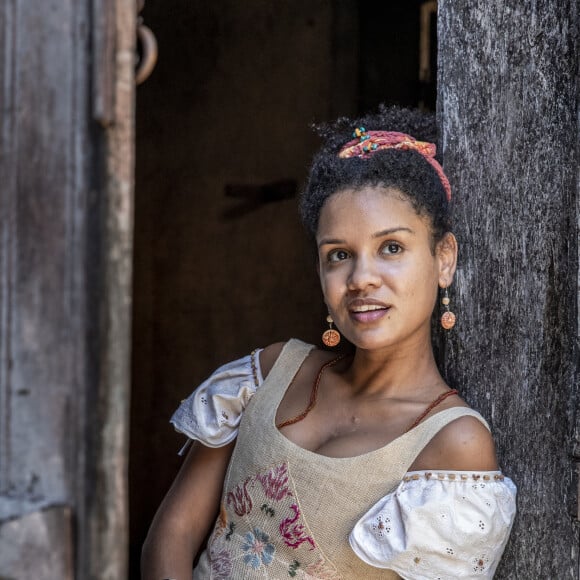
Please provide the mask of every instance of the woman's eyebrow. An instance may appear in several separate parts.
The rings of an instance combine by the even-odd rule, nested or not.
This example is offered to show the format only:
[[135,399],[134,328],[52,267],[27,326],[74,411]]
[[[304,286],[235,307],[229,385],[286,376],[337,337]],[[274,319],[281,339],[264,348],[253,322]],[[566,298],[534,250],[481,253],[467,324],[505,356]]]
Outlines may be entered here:
[[[404,231],[412,234],[416,233],[410,228],[402,226],[398,227],[395,227],[382,230],[372,235],[373,238],[378,238],[393,234],[394,233]],[[344,244],[347,242],[343,239],[329,238],[325,239],[323,238],[318,244],[318,249],[324,245],[331,245]]]
[[341,239],[322,239],[318,244],[318,248],[322,247],[324,245],[346,244],[346,241]]
[[401,226],[399,227],[395,227],[382,230],[372,235],[373,238],[379,238],[385,236],[390,235],[394,233],[404,231],[412,234],[416,233],[410,228]]

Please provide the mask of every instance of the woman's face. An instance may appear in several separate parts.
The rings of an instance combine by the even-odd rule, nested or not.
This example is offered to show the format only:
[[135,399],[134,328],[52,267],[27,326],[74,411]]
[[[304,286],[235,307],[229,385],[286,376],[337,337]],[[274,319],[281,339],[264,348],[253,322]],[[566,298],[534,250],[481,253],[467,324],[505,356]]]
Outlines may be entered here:
[[424,341],[430,337],[430,318],[436,299],[438,286],[447,286],[451,283],[455,269],[457,248],[454,236],[448,233],[437,245],[433,254],[429,219],[418,215],[404,195],[397,190],[371,187],[358,190],[345,190],[332,195],[322,208],[317,235],[320,280],[326,303],[338,329],[358,348],[373,350]]

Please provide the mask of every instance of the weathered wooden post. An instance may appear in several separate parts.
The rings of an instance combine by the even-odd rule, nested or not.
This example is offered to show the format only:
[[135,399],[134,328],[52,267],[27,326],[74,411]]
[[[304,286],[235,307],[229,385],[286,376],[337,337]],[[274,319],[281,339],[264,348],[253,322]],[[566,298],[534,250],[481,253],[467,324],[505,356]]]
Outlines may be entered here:
[[447,340],[447,371],[452,384],[461,388],[466,398],[490,420],[498,445],[501,464],[519,487],[519,514],[497,578],[579,579],[580,529],[578,523],[579,398],[578,351],[578,172],[580,153],[578,122],[578,92],[579,4],[574,0],[493,0],[489,1],[439,0],[439,116],[445,167],[455,187],[455,217],[461,257],[452,298],[459,322]]
[[134,0],[61,1],[8,0],[0,2],[0,577],[16,579],[121,579],[127,577],[127,481],[130,300],[132,220],[134,84],[136,6]]

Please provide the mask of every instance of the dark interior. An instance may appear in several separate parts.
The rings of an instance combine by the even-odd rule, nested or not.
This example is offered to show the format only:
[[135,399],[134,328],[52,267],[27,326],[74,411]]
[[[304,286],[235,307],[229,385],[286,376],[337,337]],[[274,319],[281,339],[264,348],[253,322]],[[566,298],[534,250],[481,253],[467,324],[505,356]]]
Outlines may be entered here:
[[[178,450],[183,440],[167,423],[174,409],[185,396],[218,365],[247,353],[255,347],[294,337],[319,344],[326,316],[311,251],[298,219],[296,199],[318,141],[309,124],[374,109],[381,102],[431,109],[435,108],[435,38],[431,37],[431,81],[419,80],[420,2],[298,0],[290,2],[245,1],[203,2],[180,0],[170,3],[148,1],[142,15],[159,41],[159,63],[149,80],[137,90],[137,113],[132,391],[130,466],[131,577],[137,579],[140,548],[153,515],[179,467]],[[435,34],[433,17],[429,29]]]

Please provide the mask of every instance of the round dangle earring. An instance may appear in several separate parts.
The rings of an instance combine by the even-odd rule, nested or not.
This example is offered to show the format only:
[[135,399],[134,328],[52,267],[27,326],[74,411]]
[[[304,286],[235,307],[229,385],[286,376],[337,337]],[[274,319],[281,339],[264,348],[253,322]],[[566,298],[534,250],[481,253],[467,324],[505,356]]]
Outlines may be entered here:
[[326,346],[330,347],[334,347],[340,343],[341,337],[340,333],[335,329],[333,327],[333,318],[329,313],[325,320],[329,323],[329,328],[322,335],[322,341]]
[[449,330],[453,328],[456,322],[456,315],[451,311],[449,306],[450,302],[448,293],[448,289],[446,286],[444,290],[444,295],[441,301],[442,305],[444,306],[445,310],[441,317],[440,321],[441,325],[445,330]]

